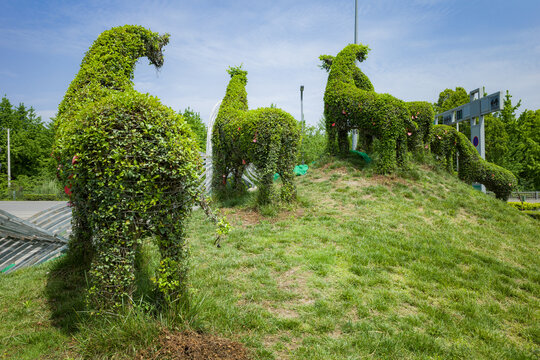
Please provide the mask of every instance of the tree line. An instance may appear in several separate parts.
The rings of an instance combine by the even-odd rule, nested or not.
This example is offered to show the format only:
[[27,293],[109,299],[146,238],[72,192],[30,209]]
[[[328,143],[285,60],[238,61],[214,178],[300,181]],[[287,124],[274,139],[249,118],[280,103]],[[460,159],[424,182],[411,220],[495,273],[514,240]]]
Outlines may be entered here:
[[[23,104],[13,105],[5,95],[0,102],[0,174],[0,196],[5,196],[7,188],[7,129],[10,129],[12,183],[14,190],[23,190],[27,192],[50,193],[55,190],[62,191],[56,182],[56,164],[51,156],[54,139],[54,120],[45,123],[36,113],[34,109]],[[518,109],[522,106],[520,100],[514,106],[511,94],[507,91],[502,111],[484,116],[485,128],[486,160],[510,170],[519,180],[519,188],[523,190],[540,190],[540,110],[526,110],[517,116]],[[325,129],[320,123],[315,126],[304,126],[302,144],[298,161],[310,163],[323,154],[324,150]],[[468,93],[462,86],[454,89],[446,89],[440,93],[437,102],[433,104],[436,114],[470,102]],[[205,151],[207,129],[198,112],[188,107],[183,111],[178,111],[184,117],[196,134],[201,151]],[[470,137],[470,125],[466,122],[461,122],[459,130]]]

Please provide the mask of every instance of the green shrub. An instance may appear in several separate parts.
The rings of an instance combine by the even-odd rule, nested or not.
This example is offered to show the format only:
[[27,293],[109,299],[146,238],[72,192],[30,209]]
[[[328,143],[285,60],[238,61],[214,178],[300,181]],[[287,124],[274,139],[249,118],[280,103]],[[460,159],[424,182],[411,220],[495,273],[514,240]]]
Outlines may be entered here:
[[448,171],[453,171],[453,159],[457,150],[458,152],[459,164],[458,175],[460,179],[468,183],[475,182],[485,185],[488,190],[493,191],[498,199],[507,200],[512,190],[517,184],[517,180],[511,172],[501,167],[486,161],[480,157],[477,151],[470,141],[453,127],[444,125],[437,125],[433,127],[433,134],[431,142],[431,150],[439,159],[439,160]]
[[345,155],[349,150],[348,132],[352,129],[358,129],[365,147],[369,148],[373,137],[378,138],[380,143],[377,170],[381,173],[388,173],[393,171],[398,163],[404,164],[407,138],[406,122],[409,117],[409,110],[404,102],[387,94],[378,94],[374,92],[373,86],[365,74],[356,66],[355,61],[364,61],[369,50],[367,46],[355,44],[349,44],[334,58],[328,55],[323,55],[319,58],[323,61],[323,68],[330,69],[324,98],[325,106],[326,129],[328,140],[328,151],[332,154],[340,153]]
[[537,220],[540,220],[540,211],[537,211],[525,210],[521,212]]
[[66,197],[59,194],[36,194],[24,193],[21,198],[17,198],[17,200],[39,201],[67,201]]
[[527,211],[531,211],[540,210],[540,203],[534,203],[522,202],[524,203],[518,202],[508,202],[508,204],[514,207],[519,210],[523,211],[523,210]]
[[135,282],[134,267],[136,250],[142,238],[154,235],[161,253],[161,260],[155,280],[156,291],[166,300],[174,301],[184,292],[188,253],[184,237],[185,222],[197,196],[201,166],[193,133],[182,117],[160,103],[156,97],[135,92],[132,81],[134,68],[138,58],[146,56],[157,68],[163,64],[162,47],[168,43],[168,34],[161,36],[139,26],[123,26],[106,31],[99,36],[85,56],[79,72],[71,84],[58,110],[55,156],[59,162],[58,173],[73,204],[73,231],[68,254],[82,262],[90,262],[88,299],[99,309],[119,306],[126,301],[131,301]]
[[232,75],[212,130],[213,170],[212,188],[219,198],[226,192],[227,179],[232,173],[233,181],[233,190],[238,191],[243,191],[242,175],[245,169],[249,164],[253,164],[259,171],[261,180],[259,186],[258,201],[260,205],[271,202],[273,177],[276,172],[280,174],[282,180],[281,197],[283,201],[290,201],[296,197],[296,191],[293,171],[297,155],[300,138],[300,125],[291,115],[280,109],[274,108],[261,108],[254,110],[248,110],[247,95],[245,88],[247,81],[247,72],[239,67],[232,67],[227,71]]

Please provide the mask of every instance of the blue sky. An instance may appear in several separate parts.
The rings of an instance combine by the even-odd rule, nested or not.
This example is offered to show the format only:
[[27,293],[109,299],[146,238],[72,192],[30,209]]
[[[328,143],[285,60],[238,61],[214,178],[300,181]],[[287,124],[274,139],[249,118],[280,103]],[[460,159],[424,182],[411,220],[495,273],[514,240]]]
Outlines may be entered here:
[[[191,107],[207,121],[214,104],[223,97],[228,81],[227,66],[243,64],[248,73],[248,99],[250,108],[264,107],[273,103],[300,119],[300,85],[304,85],[304,115],[309,124],[317,124],[323,113],[323,98],[327,74],[318,67],[320,54],[336,54],[347,44],[354,41],[354,0],[242,1],[167,1],[48,1],[0,0],[0,96],[5,94],[14,104],[23,103],[34,108],[46,120],[53,115],[69,84],[77,72],[84,53],[101,32],[115,26],[127,24],[142,25],[160,33],[170,32],[171,40],[165,51],[165,65],[158,72],[143,59],[138,63],[134,80],[136,89],[159,97],[163,103],[177,110]],[[462,86],[469,90],[485,85],[487,93],[509,89],[515,101],[522,99],[522,109],[540,109],[540,1],[482,1],[423,0],[411,1],[383,0],[363,1],[359,0],[359,42],[369,45],[372,50],[361,68],[370,78],[378,92],[385,92],[407,101],[420,100],[435,102],[441,90]]]

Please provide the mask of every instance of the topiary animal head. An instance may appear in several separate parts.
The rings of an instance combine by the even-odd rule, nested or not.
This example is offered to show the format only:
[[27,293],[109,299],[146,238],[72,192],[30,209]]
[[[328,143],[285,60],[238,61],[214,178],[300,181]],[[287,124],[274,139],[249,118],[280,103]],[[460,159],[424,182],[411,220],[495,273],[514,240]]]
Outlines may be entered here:
[[150,33],[152,34],[145,39],[145,43],[147,52],[147,56],[151,64],[159,68],[163,65],[164,61],[163,51],[162,50],[163,46],[168,45],[170,35],[167,33],[163,35],[159,35],[154,33]]
[[247,84],[247,71],[242,69],[242,64],[239,66],[229,67],[226,71],[230,74],[231,78],[237,77],[244,85]]

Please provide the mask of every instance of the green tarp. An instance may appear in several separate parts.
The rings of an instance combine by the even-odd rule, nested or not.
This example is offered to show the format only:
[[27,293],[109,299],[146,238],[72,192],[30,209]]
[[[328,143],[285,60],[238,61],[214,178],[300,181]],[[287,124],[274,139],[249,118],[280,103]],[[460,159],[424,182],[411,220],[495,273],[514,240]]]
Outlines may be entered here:
[[[307,173],[308,169],[308,165],[302,164],[304,165],[298,165],[294,167],[293,171],[296,176],[299,176],[304,175]],[[274,181],[278,179],[280,177],[278,173],[275,173],[274,176]]]
[[373,160],[367,155],[368,154],[355,150],[350,150],[350,152],[360,156],[363,158],[367,165],[368,164]]

